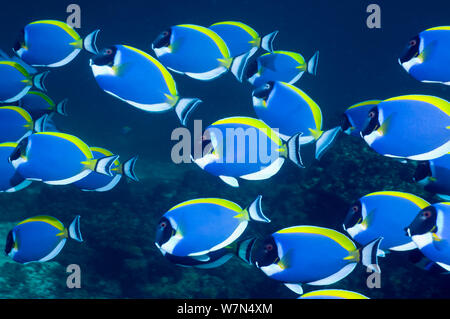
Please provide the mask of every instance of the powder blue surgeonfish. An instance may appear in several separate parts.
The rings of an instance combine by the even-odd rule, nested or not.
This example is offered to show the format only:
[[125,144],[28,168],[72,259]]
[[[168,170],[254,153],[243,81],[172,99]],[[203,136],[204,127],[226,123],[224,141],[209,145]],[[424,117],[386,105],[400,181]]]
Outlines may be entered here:
[[30,73],[31,70],[27,68],[21,63],[11,60],[0,60],[0,102],[5,103],[15,102],[21,99],[33,86],[44,92],[45,90],[44,81],[49,71],[37,74]]
[[277,82],[269,81],[253,91],[253,104],[255,111],[259,118],[272,128],[277,129],[280,136],[283,140],[287,140],[299,132],[303,133],[300,138],[302,144],[311,143],[315,143],[315,156],[318,160],[332,144],[335,139],[341,131],[341,127],[337,127],[324,132],[322,129],[322,113],[320,107],[304,92],[298,88],[290,84],[283,82]]
[[226,43],[219,35],[210,29],[201,26],[189,24],[178,25],[173,26],[162,32],[152,43],[152,48],[156,55],[163,65],[174,72],[181,73],[193,78],[200,80],[211,80],[220,76],[229,70],[234,74],[239,81],[242,81],[243,74],[250,52],[248,52],[236,57],[232,57]]
[[450,50],[450,26],[440,26],[431,28],[426,30],[409,40],[408,44],[403,55],[400,57],[399,62],[406,71],[414,78],[419,81],[429,83],[441,83],[446,85],[450,85],[450,57],[448,53]]
[[239,56],[248,52],[250,52],[251,57],[258,49],[260,47],[267,51],[272,52],[273,48],[272,43],[279,31],[275,31],[261,38],[258,33],[251,27],[241,22],[235,21],[224,21],[212,24],[209,28],[219,35],[225,42],[232,58]]
[[246,78],[254,87],[258,87],[270,81],[279,81],[293,84],[299,80],[305,72],[315,75],[316,74],[319,55],[318,51],[307,63],[301,54],[289,51],[273,51],[262,55],[246,66]]
[[441,157],[428,161],[420,162],[417,167],[414,177],[414,181],[425,187],[424,188],[425,190],[434,193],[443,200],[450,201],[450,153],[448,153]]
[[414,219],[419,211],[430,204],[421,198],[412,194],[394,191],[381,191],[368,194],[362,197],[352,204],[344,221],[343,226],[352,238],[361,245],[365,245],[377,238],[384,237],[379,249],[386,251],[390,250],[395,251],[405,251],[415,249],[417,245],[405,234],[404,230]]
[[109,156],[98,159],[95,159],[90,149],[85,143],[75,136],[63,133],[53,132],[42,132],[33,134],[21,140],[17,147],[10,156],[10,160],[20,175],[29,180],[35,180],[42,181],[48,184],[57,185],[66,185],[77,181],[85,177],[92,171],[112,176],[111,168],[118,156]]
[[369,299],[368,297],[359,293],[351,291],[346,290],[334,289],[325,289],[321,290],[318,290],[309,292],[302,295],[297,299]]
[[31,181],[25,179],[17,173],[13,165],[9,161],[9,156],[14,150],[17,146],[17,143],[1,143],[0,146],[0,192],[15,192],[20,190],[26,187],[31,184]]
[[67,99],[65,99],[56,104],[49,96],[42,92],[38,91],[29,91],[22,99],[18,101],[18,105],[24,109],[30,114],[33,119],[37,119],[46,114],[51,114],[49,113],[55,112],[61,115],[67,115],[66,110]]
[[53,217],[43,215],[29,218],[19,223],[8,233],[5,248],[5,253],[15,261],[24,264],[32,262],[46,262],[56,257],[60,252],[64,246],[67,239],[70,238],[79,242],[83,241],[80,229],[80,215],[76,217],[67,229],[60,221]]
[[342,130],[347,134],[353,136],[357,137],[361,137],[361,132],[367,124],[367,117],[371,109],[377,106],[383,100],[368,100],[353,105],[347,108],[343,115],[343,119],[341,125]]
[[419,95],[408,95],[391,98],[383,101],[371,110],[368,115],[368,122],[361,134],[369,146],[377,152],[385,156],[397,158],[416,160],[428,160],[440,157],[450,152],[450,103],[443,99],[433,96]]
[[90,60],[92,71],[99,86],[106,92],[120,99],[137,108],[150,112],[162,112],[170,109],[174,109],[183,126],[188,116],[202,100],[196,99],[181,98],[178,94],[175,81],[171,75],[160,62],[148,54],[138,49],[124,45],[115,45],[104,49],[96,56]]
[[47,116],[44,116],[39,119],[34,121],[28,112],[21,108],[16,106],[5,106],[0,108],[0,143],[9,142],[16,142],[25,136],[29,135],[33,133],[33,131],[39,132],[45,130],[45,124]]
[[254,242],[254,238],[240,240],[251,221],[262,222],[271,222],[268,218],[263,215],[261,208],[261,195],[247,208],[243,209],[235,203],[228,200],[217,198],[203,198],[186,201],[173,207],[161,217],[157,227],[155,244],[164,256],[172,262],[179,265],[203,268],[210,268],[217,267],[223,264],[236,254],[242,259],[249,263],[249,253]]
[[378,264],[378,247],[382,238],[377,239],[365,246],[358,249],[351,239],[335,230],[313,226],[293,226],[278,231],[268,236],[260,243],[255,244],[251,254],[255,265],[271,278],[283,283],[290,289],[299,294],[303,294],[302,284],[317,285],[329,285],[341,280],[352,272],[359,262],[373,271],[380,272]]
[[[121,179],[122,176],[124,175],[135,181],[138,181],[138,179],[134,172],[134,167],[138,156],[136,156],[121,164],[117,158],[111,169],[112,176],[105,175],[94,171],[91,172],[85,177],[80,180],[73,183],[74,186],[84,191],[94,191],[101,192],[108,191],[115,187]],[[104,157],[113,156],[114,154],[108,150],[98,147],[90,147],[90,148],[95,159],[99,159]]]
[[53,20],[40,20],[29,23],[22,31],[20,36],[13,49],[20,58],[28,64],[33,66],[60,67],[66,65],[74,59],[83,48],[94,54],[98,52],[95,46],[95,42],[99,29],[90,34],[83,40],[74,29],[64,22]]
[[[237,178],[249,180],[261,180],[269,178],[277,173],[287,158],[300,167],[305,167],[304,150],[299,140],[301,133],[295,135],[286,142],[282,141],[275,131],[261,120],[245,117],[231,117],[216,121],[207,128],[203,136],[203,141],[208,143],[204,149],[202,158],[194,158],[194,162],[203,169],[211,174],[219,177],[228,184],[234,187],[239,187]],[[310,154],[310,149],[305,147],[305,154]]]
[[450,273],[450,202],[440,202],[426,207],[421,210],[413,221],[405,230],[423,254],[430,260],[434,262]]

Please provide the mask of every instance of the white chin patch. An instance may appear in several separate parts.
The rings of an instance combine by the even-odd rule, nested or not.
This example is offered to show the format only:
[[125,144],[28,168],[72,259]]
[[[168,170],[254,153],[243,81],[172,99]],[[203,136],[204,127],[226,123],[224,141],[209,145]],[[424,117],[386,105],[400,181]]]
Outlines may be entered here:
[[91,68],[94,75],[94,77],[96,77],[102,75],[106,75],[115,76],[115,72],[114,71],[110,66],[105,66],[107,65],[102,66],[94,65],[91,60]]
[[412,67],[419,64],[423,63],[423,60],[421,58],[417,57],[415,57],[410,60],[403,63],[400,63],[404,69],[408,72],[409,72]]
[[422,235],[414,235],[413,234],[412,239],[419,249],[420,249],[433,243],[433,239],[431,231],[427,233]]
[[364,139],[369,146],[377,139],[382,136],[378,131],[374,131],[368,135],[364,136]]
[[278,264],[272,264],[268,266],[259,267],[266,275],[270,277],[271,276],[274,274],[284,271],[283,270]]
[[155,48],[153,49],[157,57],[159,57],[165,54],[171,53],[172,52],[171,48],[167,47],[163,47],[159,48]]

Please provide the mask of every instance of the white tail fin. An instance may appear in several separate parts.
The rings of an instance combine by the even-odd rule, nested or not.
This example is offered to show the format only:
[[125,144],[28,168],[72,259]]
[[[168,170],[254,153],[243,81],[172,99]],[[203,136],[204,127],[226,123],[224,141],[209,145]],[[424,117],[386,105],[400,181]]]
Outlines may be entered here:
[[175,107],[175,110],[177,115],[180,120],[181,124],[185,126],[186,124],[187,119],[192,111],[195,110],[198,105],[202,102],[200,99],[194,98],[183,98],[178,101],[178,102]]
[[135,164],[138,158],[138,156],[135,156],[130,159],[122,164],[122,170],[124,174],[124,175],[137,182],[139,181],[139,180],[134,171]]
[[104,175],[112,176],[112,167],[114,163],[119,157],[118,155],[111,155],[113,156],[109,156],[101,158],[96,161],[95,172],[97,172]]
[[96,30],[86,36],[83,42],[84,49],[93,54],[98,54],[98,50],[96,44],[98,34],[100,31],[101,30]]
[[335,141],[340,132],[342,132],[342,128],[339,126],[324,132],[322,134],[316,142],[316,154],[315,156],[317,160],[321,160],[320,159],[323,155]]
[[368,268],[375,272],[379,273],[381,272],[380,268],[378,264],[378,252],[380,244],[383,238],[381,237],[375,240],[374,240],[365,246],[361,248],[360,249],[360,263],[361,263]]
[[308,62],[308,66],[307,69],[308,73],[313,74],[311,75],[316,75],[317,71],[317,68],[319,56],[319,51],[316,51],[316,52],[313,56]]
[[261,48],[269,52],[272,52],[273,50],[273,42],[279,31],[275,31],[265,36],[261,39]]
[[48,114],[45,114],[38,119],[34,121],[34,123],[33,130],[36,132],[44,132],[46,128],[47,122],[48,116],[49,118]]
[[81,242],[83,241],[80,229],[80,215],[77,215],[72,222],[69,227],[69,237],[79,242]]
[[45,71],[45,72],[37,74],[33,76],[33,86],[42,91],[46,92],[45,83],[44,83],[49,71]]
[[68,100],[67,98],[61,101],[57,104],[55,109],[58,114],[62,115],[67,116],[66,107]]
[[238,80],[238,81],[242,83],[245,72],[250,56],[250,52],[245,53],[245,54],[235,57],[232,62],[230,69],[231,71],[235,76]]
[[247,209],[249,216],[250,220],[269,223],[270,221],[263,213],[261,206],[261,201],[262,197],[260,194],[250,205]]
[[303,163],[300,150],[301,145],[300,138],[303,134],[304,133],[298,133],[291,137],[287,142],[287,157],[294,163],[298,166],[302,168],[306,167]]

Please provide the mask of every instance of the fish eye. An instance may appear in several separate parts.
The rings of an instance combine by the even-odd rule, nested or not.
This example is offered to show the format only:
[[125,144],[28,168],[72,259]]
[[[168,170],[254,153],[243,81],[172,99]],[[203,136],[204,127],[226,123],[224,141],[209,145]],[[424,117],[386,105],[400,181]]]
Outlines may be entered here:
[[418,42],[414,39],[412,39],[411,41],[410,39],[409,46],[411,47],[415,46],[417,43]]
[[265,84],[265,89],[270,89],[271,85],[268,83]]
[[105,49],[104,52],[105,54],[110,55],[114,52],[110,49]]
[[374,111],[370,111],[368,115],[370,119],[371,118],[375,118],[376,114]]
[[170,33],[166,30],[162,32],[163,37],[164,36],[168,36],[169,34]]
[[431,217],[431,213],[428,209],[427,211],[424,211],[422,215],[425,219],[426,217],[426,219]]
[[355,205],[351,208],[354,213],[358,212],[359,210],[358,206],[356,205]]
[[167,227],[167,223],[163,221],[163,222],[160,223],[160,227],[163,228]]
[[271,244],[266,244],[265,247],[265,252],[269,252],[273,250],[273,245]]

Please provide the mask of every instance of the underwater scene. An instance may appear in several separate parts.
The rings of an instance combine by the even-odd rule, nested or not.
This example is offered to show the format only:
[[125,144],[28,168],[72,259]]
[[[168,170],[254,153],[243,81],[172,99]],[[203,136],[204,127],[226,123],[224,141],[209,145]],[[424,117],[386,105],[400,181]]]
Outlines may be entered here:
[[0,235],[5,251],[0,256],[0,299],[450,299],[450,60],[450,4],[446,1],[370,1],[342,0],[219,1],[215,0],[176,1],[53,1],[2,2],[0,34]]

